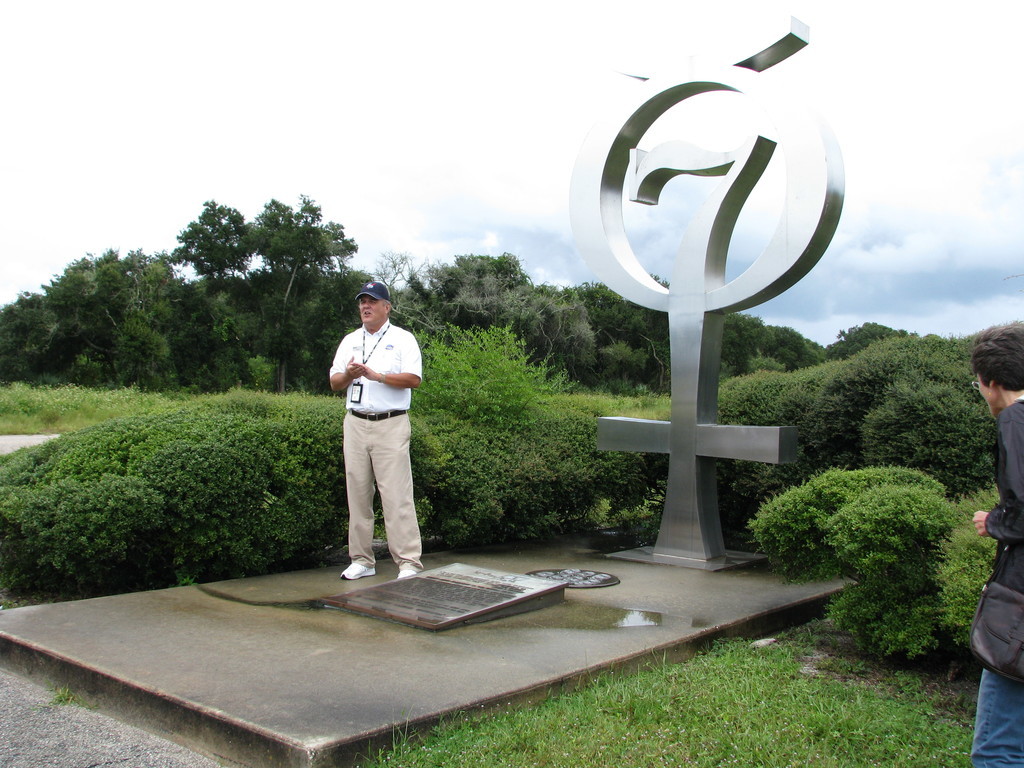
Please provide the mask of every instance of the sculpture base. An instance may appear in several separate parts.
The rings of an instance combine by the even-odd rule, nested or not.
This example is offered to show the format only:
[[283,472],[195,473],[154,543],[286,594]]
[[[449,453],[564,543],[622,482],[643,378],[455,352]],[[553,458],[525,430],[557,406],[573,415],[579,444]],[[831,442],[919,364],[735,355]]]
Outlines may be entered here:
[[709,559],[692,558],[658,552],[651,546],[647,546],[615,553],[609,553],[607,557],[632,561],[662,564],[695,569],[714,571],[730,569],[742,567],[767,560],[767,556],[762,554],[741,552],[729,550],[722,556]]

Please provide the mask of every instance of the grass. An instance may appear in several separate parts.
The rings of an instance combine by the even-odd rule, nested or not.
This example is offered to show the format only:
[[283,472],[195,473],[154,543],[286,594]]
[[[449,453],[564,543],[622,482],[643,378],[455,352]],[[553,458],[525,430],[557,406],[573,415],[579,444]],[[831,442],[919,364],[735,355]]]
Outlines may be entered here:
[[55,434],[73,431],[113,418],[127,415],[156,412],[180,406],[188,396],[179,397],[130,389],[93,389],[75,386],[44,387],[16,383],[0,387],[0,434]]
[[667,395],[647,393],[635,395],[613,395],[594,392],[575,392],[549,395],[546,399],[553,403],[564,402],[566,408],[588,412],[596,416],[611,416],[660,420],[669,420],[671,411],[670,399]]
[[73,705],[85,708],[93,708],[88,705],[75,693],[67,686],[51,688],[53,696],[50,702],[51,706],[69,706]]
[[[181,406],[187,402],[205,398],[230,397],[239,393],[215,395],[180,395],[145,392],[135,389],[97,389],[70,385],[51,387],[14,383],[0,387],[0,435],[27,434],[53,434],[69,432],[99,423],[111,418],[157,412]],[[575,393],[549,396],[554,403],[564,399],[565,406],[603,416],[618,416],[666,420],[670,418],[670,399],[664,395],[643,394],[635,396],[619,396],[594,393]]]
[[422,741],[406,739],[361,768],[456,768],[474,766],[581,768],[592,766],[757,766],[761,768],[856,768],[867,765],[894,768],[965,768],[969,763],[977,675],[973,673],[951,683],[944,672],[898,668],[859,658],[826,622],[816,622],[783,634],[779,642],[758,648],[743,640],[723,641],[707,653],[680,664],[669,664],[640,674],[604,677],[588,688],[548,700],[535,707],[439,726]]

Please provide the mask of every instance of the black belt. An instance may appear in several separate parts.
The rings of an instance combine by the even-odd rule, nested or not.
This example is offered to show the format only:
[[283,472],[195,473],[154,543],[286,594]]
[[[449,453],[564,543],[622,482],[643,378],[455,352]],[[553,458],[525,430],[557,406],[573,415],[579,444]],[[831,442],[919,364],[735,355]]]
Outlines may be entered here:
[[351,414],[356,417],[367,420],[376,421],[390,418],[395,416],[399,416],[407,413],[407,410],[394,410],[386,412],[374,413],[364,413],[353,410],[349,410]]

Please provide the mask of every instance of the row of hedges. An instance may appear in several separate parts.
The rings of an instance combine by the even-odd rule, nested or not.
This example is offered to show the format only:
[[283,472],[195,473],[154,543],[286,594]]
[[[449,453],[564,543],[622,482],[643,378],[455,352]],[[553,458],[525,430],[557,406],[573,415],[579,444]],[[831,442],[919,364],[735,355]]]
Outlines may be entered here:
[[[166,412],[109,420],[0,460],[0,583],[24,591],[95,594],[246,576],[318,564],[326,554],[347,540],[341,424],[345,414],[342,398],[285,396],[236,391]],[[471,353],[473,366],[460,372],[457,384],[442,384],[443,392],[418,399],[411,445],[418,511],[424,537],[436,537],[452,547],[546,536],[613,522],[607,509],[629,511],[657,491],[664,459],[627,453],[596,452],[596,413],[566,408],[566,396],[551,405],[546,398],[559,389],[542,367],[529,365],[521,344],[503,328],[452,338],[429,354],[425,381],[456,382],[449,367],[464,364]]]
[[775,568],[791,580],[808,581],[843,577],[852,580],[832,602],[828,611],[838,626],[851,632],[861,648],[876,655],[912,658],[934,650],[967,652],[969,628],[982,584],[991,568],[996,542],[977,536],[971,521],[974,510],[991,508],[995,500],[994,489],[955,504],[947,499],[945,487],[921,471],[896,467],[876,467],[857,470],[828,470],[762,504],[750,527],[757,542],[769,556]]
[[0,465],[0,573],[5,586],[20,589],[89,594],[162,586],[188,581],[235,577],[304,563],[338,536],[337,511],[343,498],[340,420],[336,403],[329,400],[277,401],[270,397],[238,393],[166,413],[114,419],[14,454]]
[[718,462],[719,500],[725,529],[738,537],[763,501],[829,468],[855,469],[869,466],[892,465],[922,470],[943,484],[951,498],[989,488],[993,482],[992,448],[995,438],[995,425],[984,402],[970,386],[969,338],[893,337],[874,344],[854,357],[788,373],[763,372],[722,382],[719,401],[719,423],[758,425],[791,425],[799,428],[798,458],[795,463],[775,466],[750,462]]

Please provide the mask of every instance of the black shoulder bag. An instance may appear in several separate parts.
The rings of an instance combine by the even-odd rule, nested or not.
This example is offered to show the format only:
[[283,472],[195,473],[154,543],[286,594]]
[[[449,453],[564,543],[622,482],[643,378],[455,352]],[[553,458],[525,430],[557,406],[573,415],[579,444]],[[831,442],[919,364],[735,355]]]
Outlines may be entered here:
[[970,645],[972,653],[986,669],[1019,682],[1024,682],[1024,594],[997,582],[996,577],[1001,571],[1000,566],[1007,560],[1005,549],[999,558],[992,576],[983,589],[971,628]]

